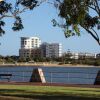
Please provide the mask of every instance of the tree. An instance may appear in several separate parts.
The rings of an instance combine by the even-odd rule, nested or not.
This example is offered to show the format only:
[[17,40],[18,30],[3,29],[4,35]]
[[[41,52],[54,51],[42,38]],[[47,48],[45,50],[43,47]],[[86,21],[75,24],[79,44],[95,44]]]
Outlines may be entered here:
[[8,17],[9,18],[10,17],[15,19],[15,23],[14,21],[12,29],[15,31],[18,31],[23,29],[24,28],[22,22],[20,15],[22,13],[28,10],[32,10],[36,7],[43,3],[43,2],[47,0],[13,0],[13,3],[12,0],[0,0],[0,36],[1,36],[5,33],[5,29],[4,31],[3,26],[5,26],[4,18]]
[[64,32],[67,39],[68,37],[77,35],[79,36],[81,35],[81,31],[80,31],[82,28],[86,30],[98,43],[100,46],[100,42],[99,33],[100,31],[99,32],[96,30],[100,30],[100,5],[100,0],[56,0],[56,8],[58,8],[59,12],[59,16],[63,19],[64,19],[63,23],[61,23],[57,22],[54,18],[52,21],[53,21],[53,25],[55,26],[57,25],[62,28],[64,29]]
[[[100,41],[99,34],[97,30],[99,30],[100,28],[100,0],[13,0],[13,2],[10,1],[12,0],[0,0],[0,35],[4,34],[5,32],[3,28],[3,26],[5,26],[4,18],[7,17],[11,17],[15,19],[15,21],[12,28],[14,31],[18,31],[23,29],[24,28],[22,22],[20,15],[22,13],[28,10],[33,10],[34,8],[47,1],[47,3],[54,4],[54,5],[59,11],[59,17],[60,17],[65,20],[63,21],[65,22],[61,23],[57,22],[54,18],[52,21],[54,26],[58,25],[60,27],[64,29],[64,33],[66,37],[67,38],[71,36],[77,35],[79,36],[81,35],[81,31],[80,31],[82,28],[86,30],[98,43],[100,46]],[[94,12],[94,15],[91,13]]]

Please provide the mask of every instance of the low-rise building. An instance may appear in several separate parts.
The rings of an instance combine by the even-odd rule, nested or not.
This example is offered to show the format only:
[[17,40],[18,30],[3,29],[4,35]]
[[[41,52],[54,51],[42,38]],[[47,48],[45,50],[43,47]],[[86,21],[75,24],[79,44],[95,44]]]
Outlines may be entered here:
[[83,59],[92,58],[96,58],[96,54],[90,53],[79,53],[79,59]]
[[77,53],[69,51],[68,50],[65,54],[64,52],[64,57],[65,55],[68,59],[68,57],[71,59],[83,59],[92,58],[96,58],[96,54],[90,53],[82,53],[84,52]]

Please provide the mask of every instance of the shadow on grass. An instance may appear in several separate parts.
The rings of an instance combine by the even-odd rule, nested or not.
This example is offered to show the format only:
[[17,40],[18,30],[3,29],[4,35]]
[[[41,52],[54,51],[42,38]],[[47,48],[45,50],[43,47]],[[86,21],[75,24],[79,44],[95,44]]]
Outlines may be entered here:
[[[64,93],[55,92],[51,93],[53,92],[35,92],[23,90],[13,89],[0,89],[0,96],[6,96],[4,97],[8,96],[13,97],[17,98],[15,97],[27,98],[27,100],[35,100],[33,99],[38,100],[36,99],[41,100],[100,100],[100,98],[92,97],[85,97],[74,95],[70,95],[72,94],[68,95]],[[16,100],[18,99],[13,99]],[[12,98],[11,100],[13,100]]]

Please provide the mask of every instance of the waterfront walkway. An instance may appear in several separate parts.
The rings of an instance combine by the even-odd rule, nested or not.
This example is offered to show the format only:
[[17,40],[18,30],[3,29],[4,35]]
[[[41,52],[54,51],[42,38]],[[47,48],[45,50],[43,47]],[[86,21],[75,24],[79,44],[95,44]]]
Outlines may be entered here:
[[80,84],[82,85],[78,84],[70,84],[56,83],[39,83],[35,82],[37,83],[33,82],[35,83],[31,82],[0,82],[0,85],[28,85],[41,86],[55,86],[68,87],[77,87],[90,88],[100,88],[100,85],[91,85],[89,84],[90,85],[84,84]]

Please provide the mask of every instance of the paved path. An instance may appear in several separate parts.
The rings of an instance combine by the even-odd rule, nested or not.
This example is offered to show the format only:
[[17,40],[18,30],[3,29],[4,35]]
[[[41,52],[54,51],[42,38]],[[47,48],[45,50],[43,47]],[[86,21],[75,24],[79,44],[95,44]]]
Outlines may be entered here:
[[100,88],[100,85],[86,85],[74,84],[70,84],[56,83],[37,83],[33,82],[35,83],[31,82],[0,82],[0,85],[28,85],[41,86],[57,86],[70,87],[77,87],[90,88]]

